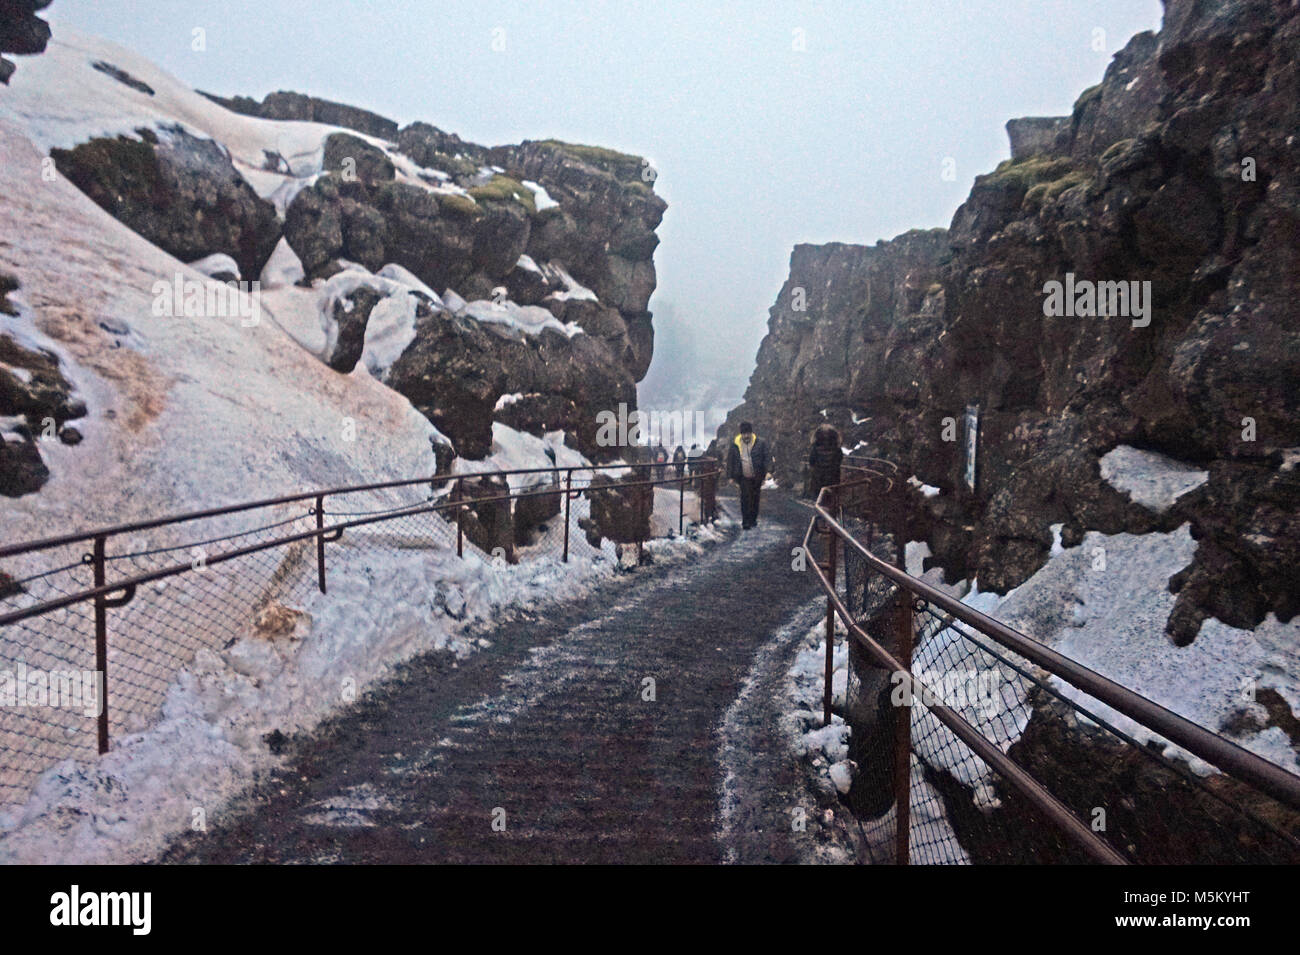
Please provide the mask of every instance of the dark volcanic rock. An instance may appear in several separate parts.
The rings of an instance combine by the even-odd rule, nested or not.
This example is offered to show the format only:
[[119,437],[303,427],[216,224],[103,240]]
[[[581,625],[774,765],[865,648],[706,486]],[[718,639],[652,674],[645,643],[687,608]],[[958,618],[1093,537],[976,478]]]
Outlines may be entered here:
[[460,524],[465,537],[493,559],[500,558],[511,564],[516,563],[514,521],[509,486],[504,478],[483,477],[458,481],[452,499],[467,502],[460,516]]
[[0,434],[0,494],[13,497],[37,491],[50,476],[39,451],[39,440],[58,437],[68,444],[79,443],[81,436],[76,430],[65,426],[66,421],[84,417],[87,412],[86,406],[74,395],[72,386],[60,369],[59,359],[52,352],[28,350],[0,330],[0,418],[18,418],[22,422]]
[[554,414],[529,418],[522,409],[514,423],[538,434],[550,430],[564,430],[572,435],[576,447],[590,458],[605,460],[618,454],[618,448],[602,448],[597,442],[599,410],[617,409],[620,402],[635,407],[635,386],[627,371],[600,341],[589,335],[568,336],[548,328],[535,337],[440,310],[418,316],[414,341],[395,362],[384,379],[388,385],[407,397],[431,422],[453,440],[460,455],[474,460],[491,453],[494,408],[502,394],[520,392],[545,396],[546,407]]
[[342,133],[336,133],[326,138],[323,157],[323,167],[325,171],[340,172],[344,183],[358,181],[367,186],[395,179],[395,171],[393,163],[384,152],[361,138]]
[[226,253],[235,259],[243,276],[257,276],[280,238],[280,226],[273,204],[261,199],[238,173],[224,149],[212,140],[196,138],[178,127],[159,131],[139,130],[140,139],[125,137],[93,139],[70,150],[54,149],[51,153],[60,171],[107,212],[156,245],[187,263],[215,253]]
[[396,139],[398,127],[395,122],[370,111],[294,92],[282,91],[268,94],[261,103],[249,97],[239,96],[227,98],[199,91],[210,99],[235,112],[264,119],[309,121],[351,129],[386,140]]
[[[722,430],[729,436],[740,418],[750,418],[773,444],[779,481],[800,484],[810,431],[824,419],[842,429],[847,447],[884,457],[947,493],[915,504],[909,534],[929,539],[936,565],[998,591],[1020,584],[1040,566],[1050,550],[1049,525],[1062,522],[1067,543],[1088,528],[1106,533],[1166,530],[1189,520],[1200,544],[1194,564],[1170,584],[1180,595],[1168,629],[1178,642],[1190,641],[1207,613],[1238,627],[1254,626],[1270,611],[1285,620],[1295,613],[1300,543],[1293,517],[1300,509],[1291,462],[1300,440],[1300,162],[1294,131],[1300,123],[1300,8],[1252,0],[1216,4],[1169,0],[1161,34],[1139,34],[1116,56],[1102,83],[1079,98],[1071,118],[1012,121],[1013,158],[977,181],[946,233],[911,234],[873,247],[797,246],[745,399]],[[1097,460],[1120,443],[1155,450],[1211,471],[1210,484],[1162,516],[1139,507],[1101,480]],[[1047,317],[1045,283],[1064,281],[1068,273],[1092,283],[1151,283],[1147,316]],[[980,436],[976,490],[964,489],[961,422],[967,406],[979,406]],[[800,288],[808,308],[795,309]]]
[[605,486],[616,483],[614,479],[605,475],[595,475],[585,493],[591,503],[590,517],[582,522],[589,543],[594,547],[599,547],[603,537],[617,544],[634,543],[647,540],[650,535],[650,522],[653,509],[653,486],[611,487]]
[[363,286],[356,289],[348,296],[336,299],[333,304],[333,314],[338,334],[327,346],[328,352],[325,358],[327,365],[336,371],[348,373],[354,369],[364,350],[366,328],[372,310],[382,298],[380,293],[369,287]]
[[[34,14],[49,6],[52,0],[0,0],[0,53],[10,53],[22,55],[32,55],[44,52],[51,35],[50,26]],[[7,84],[15,69],[15,63],[0,56],[0,81]]]
[[452,201],[442,202],[431,192],[413,184],[392,181],[392,164],[380,154],[369,155],[344,142],[336,146],[330,159],[341,167],[343,159],[355,159],[355,180],[348,180],[341,171],[323,177],[313,186],[298,193],[286,212],[285,235],[302,262],[308,277],[319,277],[330,261],[343,256],[375,269],[388,262],[403,265],[436,291],[453,288],[467,297],[478,297],[469,290],[475,276],[490,297],[491,289],[514,269],[528,241],[529,219],[526,211],[517,201],[484,201],[467,210]]
[[123,70],[110,63],[103,61],[97,61],[92,64],[93,68],[107,75],[129,87],[150,96],[154,96],[155,92],[152,87]]

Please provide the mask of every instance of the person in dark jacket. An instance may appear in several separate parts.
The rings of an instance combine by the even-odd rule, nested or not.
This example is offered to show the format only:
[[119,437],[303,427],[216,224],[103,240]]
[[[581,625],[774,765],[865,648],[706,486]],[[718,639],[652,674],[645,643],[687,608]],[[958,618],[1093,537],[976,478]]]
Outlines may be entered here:
[[673,454],[673,466],[676,478],[680,478],[683,476],[687,457],[685,449],[682,445],[678,445]]
[[832,426],[824,423],[814,430],[809,457],[809,475],[808,490],[811,497],[816,500],[822,488],[841,483],[841,469],[843,458],[840,433]]
[[728,449],[727,464],[727,474],[739,487],[743,530],[757,526],[761,489],[769,470],[769,457],[766,443],[755,435],[752,424],[747,421],[740,424],[740,432]]
[[654,475],[656,480],[663,480],[665,476],[665,472],[668,459],[668,453],[661,441],[656,447],[654,453],[654,461],[656,465]]

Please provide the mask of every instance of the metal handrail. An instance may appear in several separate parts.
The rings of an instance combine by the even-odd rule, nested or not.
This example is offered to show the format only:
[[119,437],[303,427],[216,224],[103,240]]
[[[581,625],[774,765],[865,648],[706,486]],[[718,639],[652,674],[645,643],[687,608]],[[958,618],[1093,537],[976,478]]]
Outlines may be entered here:
[[[433,474],[428,476],[315,490],[125,523],[29,541],[0,545],[0,559],[65,545],[91,541],[100,536],[111,537],[176,524],[324,497],[443,482],[450,483],[466,479],[477,480],[539,473],[618,470],[657,467],[671,467],[671,464],[639,463],[629,463],[557,466],[477,472]],[[696,458],[717,464],[716,458]],[[675,477],[662,482],[680,480]]]
[[[809,553],[813,533],[825,533],[830,551],[825,565],[813,562],[813,569],[828,599],[825,721],[829,722],[834,632],[832,622],[837,616],[875,665],[897,673],[909,673],[909,694],[927,693],[927,710],[1096,861],[1121,864],[1128,861],[1036,780],[910,674],[912,603],[930,604],[988,638],[1238,780],[1292,808],[1300,808],[1300,777],[1295,775],[1047,647],[881,559],[846,529],[829,505],[838,499],[842,507],[844,491],[868,485],[882,476],[876,469],[844,466],[848,469],[869,471],[868,476],[821,489],[803,539],[804,553]],[[897,586],[906,598],[901,606],[900,659],[871,637],[852,617],[835,587],[836,543],[851,549],[870,568]],[[900,722],[896,741],[895,796],[898,807],[897,858],[904,865],[909,859],[908,807],[911,721]]]
[[[1084,848],[1098,863],[1123,865],[1129,864],[1129,860],[1098,836],[1050,792],[938,698],[929,687],[912,678],[907,692],[914,697],[918,691],[927,699],[933,700],[925,708],[967,745],[975,754],[1016,788],[1025,798]],[[894,673],[910,673],[910,669],[890,653],[855,622],[835,590],[833,582],[822,567],[814,562],[813,567],[835,613],[844,623],[849,634],[862,646],[877,665]],[[905,813],[900,806],[899,856],[906,861],[907,849],[903,846],[909,835]],[[911,772],[909,766],[899,771]]]
[[[662,486],[679,489],[679,534],[684,531],[686,486],[699,479],[719,475],[717,458],[702,456],[691,461],[691,471],[673,469],[673,476],[574,486],[574,472],[589,472],[593,478],[601,471],[632,472],[649,467],[669,468],[669,464],[649,463],[557,466],[437,475],[299,493],[63,535],[0,547],[0,558],[38,552],[65,545],[91,541],[93,550],[82,558],[93,570],[93,586],[1,614],[0,627],[48,614],[79,603],[94,602],[96,669],[103,675],[102,702],[98,716],[98,746],[101,754],[109,750],[108,609],[129,604],[141,586],[196,570],[194,563],[175,563],[154,570],[110,581],[106,575],[108,561],[124,555],[108,555],[106,546],[111,538],[144,530],[296,502],[314,501],[302,518],[315,516],[315,528],[203,557],[203,568],[267,550],[315,540],[318,588],[326,594],[326,543],[339,540],[349,529],[430,513],[456,511],[456,555],[463,556],[463,514],[478,507],[538,497],[562,496],[564,501],[564,561],[569,557],[570,501],[583,493]],[[327,497],[416,485],[443,482],[449,486],[449,497],[419,502],[327,524],[324,504]],[[499,480],[523,474],[551,474],[551,482],[524,488],[499,494],[465,494],[465,483]],[[282,522],[222,538],[227,540],[280,526]],[[711,510],[702,491],[700,520],[707,521],[706,512]],[[171,547],[149,553],[171,552]]]
[[[344,530],[411,516],[480,505],[574,492],[572,488],[562,490],[552,485],[496,495],[470,497],[421,505],[415,504],[381,514],[328,525],[320,524],[313,529],[204,558],[204,565],[210,566],[261,551],[309,540],[337,540]],[[141,585],[193,570],[192,562],[183,562],[167,567],[104,584],[0,615],[0,627],[82,602],[137,588]],[[98,542],[145,528],[185,522],[201,517],[218,516],[268,505],[264,502],[238,505],[86,533],[11,546],[0,551],[0,556],[38,551],[55,545],[49,542],[72,543],[87,540]],[[606,469],[624,469],[646,465],[607,465],[486,472],[447,476],[450,481],[478,480],[522,473],[567,472]],[[615,482],[595,487],[600,491],[649,486],[683,486],[695,477],[710,476],[720,472],[716,469],[702,474],[649,480]],[[425,482],[425,478],[413,481],[389,482],[345,488],[339,491],[272,499],[274,504],[315,497],[318,501],[331,493],[339,494]],[[579,494],[588,488],[575,489]],[[324,513],[313,508],[311,513]]]
[[1051,649],[878,558],[851,535],[821,503],[821,495],[813,509],[845,544],[854,548],[869,567],[907,591],[939,607],[962,622],[1210,764],[1294,808],[1300,809],[1300,779],[1286,770]]

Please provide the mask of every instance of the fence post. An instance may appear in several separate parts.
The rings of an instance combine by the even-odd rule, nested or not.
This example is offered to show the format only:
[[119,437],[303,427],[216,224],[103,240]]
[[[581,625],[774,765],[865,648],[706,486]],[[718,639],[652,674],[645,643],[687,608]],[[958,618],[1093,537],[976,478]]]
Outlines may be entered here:
[[326,593],[325,549],[325,540],[322,532],[324,523],[323,516],[323,495],[317,495],[315,502],[316,525],[318,533],[316,538],[318,567],[318,584],[319,590],[322,594]]
[[[108,681],[107,666],[107,602],[106,595],[101,593],[94,598],[96,642],[96,667],[102,678],[101,690],[100,711],[98,718],[98,752],[103,755],[109,751]],[[97,590],[106,584],[105,561],[106,538],[103,534],[94,538],[93,553],[93,563],[94,585]]]
[[896,827],[896,865],[910,865],[910,780],[912,707],[914,703],[911,680],[913,632],[913,619],[910,593],[899,587],[898,597],[899,603],[896,614],[897,640],[897,658],[910,676],[904,681],[905,693],[895,724]]
[[455,498],[457,505],[456,512],[457,534],[457,553],[458,557],[463,558],[463,528],[462,517],[464,506],[462,502],[463,498],[463,478],[458,478],[455,487]]
[[[685,477],[679,477],[679,537],[684,535],[684,509]],[[653,501],[654,487],[650,488]]]
[[566,479],[564,497],[564,511],[563,562],[567,562],[569,558],[570,516],[571,487],[572,477],[572,469],[570,468],[566,473]]
[[[828,593],[825,627],[826,652],[825,657],[824,708],[824,726],[830,726],[832,719],[833,675],[833,667],[835,608],[832,599]],[[837,571],[836,551],[837,535],[828,524],[825,529],[828,540],[827,574],[833,592],[835,588]]]

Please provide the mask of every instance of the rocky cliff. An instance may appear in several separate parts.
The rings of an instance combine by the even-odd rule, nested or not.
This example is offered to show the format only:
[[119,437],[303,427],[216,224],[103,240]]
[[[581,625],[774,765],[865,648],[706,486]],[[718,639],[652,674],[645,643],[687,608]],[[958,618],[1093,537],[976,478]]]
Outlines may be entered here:
[[[1115,58],[1100,85],[1080,95],[1071,116],[1011,121],[1012,158],[977,181],[946,232],[913,233],[875,246],[797,246],[747,393],[723,431],[748,416],[774,441],[782,483],[800,482],[808,433],[824,419],[841,428],[847,448],[887,458],[941,493],[911,499],[909,537],[926,540],[949,579],[977,576],[983,589],[1002,592],[1024,581],[1046,562],[1057,524],[1063,545],[1078,545],[1086,531],[1147,533],[1189,523],[1198,545],[1193,561],[1168,584],[1179,595],[1166,626],[1176,643],[1192,641],[1207,615],[1236,627],[1254,627],[1271,611],[1286,621],[1300,609],[1300,351],[1300,7],[1261,0],[1168,0],[1160,34],[1139,34]],[[1104,457],[1119,448],[1161,454],[1203,475],[1172,504],[1138,500],[1109,479]],[[968,408],[979,409],[975,490],[965,487],[963,418]]]
[[[44,51],[50,36],[49,24],[35,14],[50,5],[53,0],[0,0],[0,53],[9,53],[23,55],[34,55]],[[0,83],[8,83],[16,68],[14,62],[0,55]]]
[[[656,283],[653,255],[665,203],[654,192],[654,172],[637,156],[550,140],[488,148],[425,124],[399,125],[370,111],[284,91],[259,101],[199,94],[122,49],[61,31],[0,96],[0,116],[49,157],[37,170],[38,185],[64,178],[120,223],[175,260],[175,272],[155,292],[154,313],[225,319],[208,283],[191,303],[187,283],[239,282],[249,325],[264,316],[338,375],[370,375],[401,395],[439,431],[439,468],[456,456],[479,460],[493,455],[495,422],[536,436],[555,435],[590,458],[607,460],[622,452],[596,443],[597,413],[636,405],[636,385],[649,367],[654,340],[648,302]],[[57,354],[0,330],[0,494],[30,494],[48,479],[46,437],[74,445],[80,433],[65,423],[87,412]],[[0,0],[0,49],[40,53],[50,32],[33,14],[44,3],[5,4]],[[131,316],[104,316],[108,327],[124,328]],[[0,278],[6,290],[22,287],[24,275]]]

